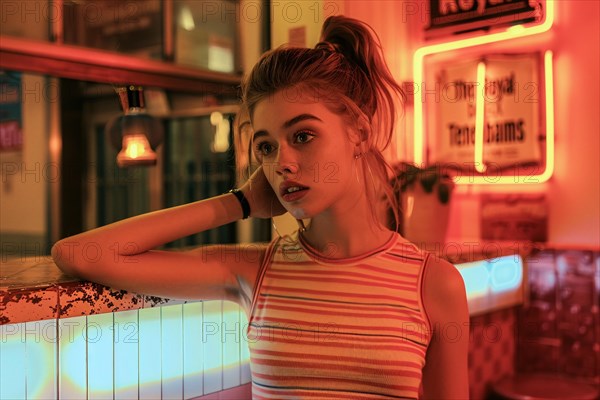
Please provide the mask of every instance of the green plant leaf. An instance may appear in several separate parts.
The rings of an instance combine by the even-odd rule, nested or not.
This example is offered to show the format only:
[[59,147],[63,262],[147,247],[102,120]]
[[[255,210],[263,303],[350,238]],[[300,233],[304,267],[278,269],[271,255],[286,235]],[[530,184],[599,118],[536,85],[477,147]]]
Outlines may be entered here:
[[446,204],[449,202],[450,198],[450,187],[445,183],[440,183],[438,186],[438,197],[440,201],[442,204]]
[[426,193],[431,193],[438,179],[438,175],[433,171],[424,171],[421,175],[421,177],[420,182],[422,186]]

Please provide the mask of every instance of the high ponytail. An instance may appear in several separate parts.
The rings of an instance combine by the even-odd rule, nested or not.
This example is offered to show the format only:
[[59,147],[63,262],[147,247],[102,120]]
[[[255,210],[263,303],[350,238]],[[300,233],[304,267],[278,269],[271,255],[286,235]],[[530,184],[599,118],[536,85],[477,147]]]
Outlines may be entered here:
[[392,170],[382,153],[392,142],[397,115],[396,111],[404,102],[404,92],[394,79],[385,62],[379,39],[371,27],[362,21],[342,16],[331,16],[326,19],[323,25],[319,43],[312,49],[306,48],[280,47],[264,54],[242,83],[242,102],[251,119],[257,103],[281,90],[295,88],[311,90],[332,111],[345,118],[347,123],[362,131],[364,155],[361,159],[364,164],[364,180],[374,219],[383,223],[382,211],[377,208],[383,197],[393,211],[397,222],[397,200],[388,181],[388,172]]
[[356,65],[365,76],[364,91],[358,91],[355,96],[350,96],[368,117],[373,129],[380,132],[376,141],[376,147],[383,150],[390,145],[397,116],[396,111],[397,107],[404,103],[405,96],[401,88],[393,77],[384,59],[383,52],[378,36],[374,30],[364,22],[354,19],[341,16],[331,16],[324,22],[321,33],[320,44],[328,43],[339,52],[348,60]]

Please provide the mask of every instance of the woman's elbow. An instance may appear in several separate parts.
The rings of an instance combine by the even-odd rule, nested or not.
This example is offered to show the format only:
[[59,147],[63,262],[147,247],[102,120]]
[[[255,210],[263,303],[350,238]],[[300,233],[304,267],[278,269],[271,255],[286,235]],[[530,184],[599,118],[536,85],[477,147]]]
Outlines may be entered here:
[[65,239],[61,239],[52,246],[51,251],[51,257],[60,270],[68,274],[74,276],[80,276],[82,271],[85,267],[85,261],[82,257],[78,257],[76,250],[75,242]]

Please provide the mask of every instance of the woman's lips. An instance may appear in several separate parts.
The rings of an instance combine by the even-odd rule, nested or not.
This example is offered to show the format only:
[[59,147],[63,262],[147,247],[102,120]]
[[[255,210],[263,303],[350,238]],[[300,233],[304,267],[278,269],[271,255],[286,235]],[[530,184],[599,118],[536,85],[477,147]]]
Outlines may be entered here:
[[281,183],[279,188],[281,197],[285,202],[290,202],[298,200],[306,195],[309,188],[300,184],[301,183],[291,180],[286,180]]
[[291,202],[296,201],[300,199],[306,195],[308,191],[308,188],[302,187],[298,187],[301,189],[291,192],[286,192],[282,195],[282,199],[287,202]]

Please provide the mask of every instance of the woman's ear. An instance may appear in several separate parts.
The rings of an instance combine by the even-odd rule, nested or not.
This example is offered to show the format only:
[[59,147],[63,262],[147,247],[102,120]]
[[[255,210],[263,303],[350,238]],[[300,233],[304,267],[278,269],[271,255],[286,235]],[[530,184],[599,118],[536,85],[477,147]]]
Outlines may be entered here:
[[371,131],[370,125],[361,120],[359,120],[354,127],[350,128],[349,137],[352,143],[358,145],[363,142],[367,141],[370,135]]

